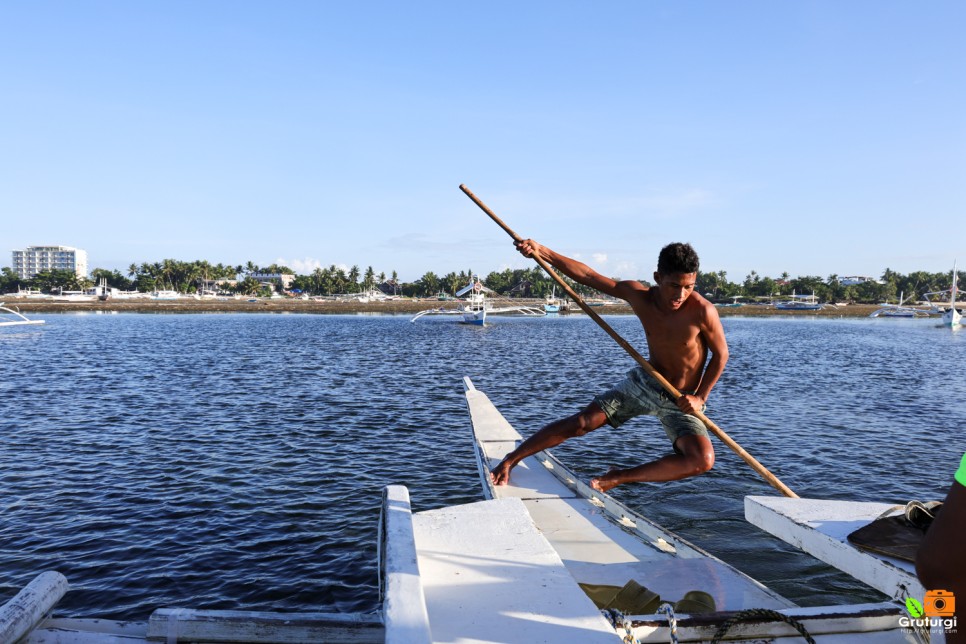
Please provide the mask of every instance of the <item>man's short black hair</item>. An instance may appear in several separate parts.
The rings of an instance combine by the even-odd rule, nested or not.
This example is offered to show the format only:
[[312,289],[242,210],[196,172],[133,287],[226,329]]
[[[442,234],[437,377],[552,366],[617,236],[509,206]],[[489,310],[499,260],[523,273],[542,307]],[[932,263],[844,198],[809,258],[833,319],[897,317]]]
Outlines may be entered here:
[[690,244],[684,243],[671,243],[664,247],[659,254],[657,270],[660,274],[665,275],[677,273],[697,273],[699,268],[699,259],[697,253]]

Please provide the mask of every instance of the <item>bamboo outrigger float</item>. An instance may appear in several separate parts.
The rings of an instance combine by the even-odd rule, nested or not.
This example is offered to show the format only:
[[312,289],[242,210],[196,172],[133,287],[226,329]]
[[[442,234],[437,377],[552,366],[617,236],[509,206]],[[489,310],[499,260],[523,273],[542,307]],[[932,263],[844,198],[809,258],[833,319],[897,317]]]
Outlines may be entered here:
[[17,310],[12,309],[6,306],[4,302],[0,302],[0,327],[39,325],[45,324],[45,320],[33,320],[29,319]]

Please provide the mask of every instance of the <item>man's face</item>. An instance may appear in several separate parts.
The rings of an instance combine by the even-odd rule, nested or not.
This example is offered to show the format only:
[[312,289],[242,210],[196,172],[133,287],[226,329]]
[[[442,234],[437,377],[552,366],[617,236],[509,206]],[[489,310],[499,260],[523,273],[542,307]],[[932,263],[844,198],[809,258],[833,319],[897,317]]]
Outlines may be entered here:
[[676,310],[680,308],[691,294],[695,288],[697,273],[672,273],[667,275],[655,272],[654,277],[659,293],[659,298],[662,304],[669,310]]

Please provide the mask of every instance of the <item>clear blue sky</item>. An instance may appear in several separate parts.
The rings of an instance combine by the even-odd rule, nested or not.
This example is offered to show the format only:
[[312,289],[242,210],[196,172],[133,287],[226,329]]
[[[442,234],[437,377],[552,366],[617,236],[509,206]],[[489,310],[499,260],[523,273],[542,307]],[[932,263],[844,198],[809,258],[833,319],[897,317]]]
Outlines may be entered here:
[[204,259],[231,264],[280,262],[306,273],[318,265],[360,265],[413,281],[427,271],[488,271],[532,265],[457,187],[463,182],[520,233],[588,262],[603,273],[624,278],[651,276],[659,247],[670,241],[690,241],[702,256],[702,268],[740,282],[752,269],[765,276],[881,275],[883,270],[941,272],[966,263],[966,7],[962,0],[588,2],[62,1],[3,1],[0,8],[0,266],[10,265],[10,250],[44,243],[86,248],[92,267],[126,270],[131,262]]

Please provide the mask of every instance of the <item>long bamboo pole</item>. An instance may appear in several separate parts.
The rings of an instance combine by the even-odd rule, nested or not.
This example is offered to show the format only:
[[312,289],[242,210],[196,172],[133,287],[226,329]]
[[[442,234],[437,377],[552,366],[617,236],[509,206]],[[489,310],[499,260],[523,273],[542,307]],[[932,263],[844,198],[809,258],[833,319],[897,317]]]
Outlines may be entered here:
[[[534,253],[533,258],[583,311],[587,314],[610,336],[675,399],[683,395],[639,353],[588,305],[553,269],[544,259]],[[696,410],[693,415],[703,422],[705,426],[737,454],[769,483],[787,497],[798,498],[798,496],[703,413]],[[490,209],[462,183],[459,188],[497,224],[517,242],[524,240],[510,228]]]

